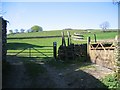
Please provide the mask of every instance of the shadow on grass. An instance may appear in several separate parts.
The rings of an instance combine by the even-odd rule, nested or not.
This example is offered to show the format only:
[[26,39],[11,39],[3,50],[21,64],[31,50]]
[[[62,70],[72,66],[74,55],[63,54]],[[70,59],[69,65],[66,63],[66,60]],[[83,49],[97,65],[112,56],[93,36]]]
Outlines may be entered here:
[[[31,57],[35,57],[33,56],[38,57],[50,57],[54,55],[52,55],[53,53],[53,46],[42,46],[36,45],[25,43],[7,43],[7,48],[8,52],[7,50],[8,55],[14,55],[16,56],[29,57],[27,56]],[[13,51],[10,51],[11,50]]]
[[[66,72],[66,75],[64,75],[64,79],[66,82],[67,87],[70,88],[103,88],[107,89],[107,87],[100,81],[91,75],[81,70],[77,71],[74,70],[78,67],[74,67],[75,64],[80,65],[78,66],[83,67],[91,64],[89,63],[83,64],[83,63],[77,60],[78,61],[71,61],[63,62],[54,60],[54,58],[42,57],[44,58],[35,58],[19,57],[19,58],[15,56],[10,55],[12,56],[7,56],[7,61],[11,63],[16,63],[16,60],[14,59],[18,59],[17,62],[18,63],[22,61],[23,62],[24,62],[25,67],[28,73],[33,77],[37,77],[38,75],[38,73],[42,73],[46,72],[47,74],[47,70],[44,68],[43,68],[41,64],[38,64],[38,62],[43,62],[43,64],[50,65],[50,67],[57,67],[55,72],[50,72],[53,73],[58,73],[56,74],[58,75],[61,70],[63,69],[63,72]],[[53,82],[57,84],[62,83],[62,81],[54,82],[54,79],[51,83],[52,78],[53,79],[55,78],[48,77],[50,78],[49,80],[47,77],[47,83],[45,86],[46,78],[42,78],[45,79],[40,82],[40,80],[38,84],[35,80],[34,82],[36,82],[35,85],[33,86],[32,84],[32,88],[40,88],[44,87],[45,88],[50,87],[52,88],[57,87],[53,85],[49,86],[49,84],[53,83]],[[20,74],[18,72],[14,70],[10,70],[7,74],[3,73],[3,74],[8,75],[12,72]],[[5,89],[6,86],[5,81],[6,83],[9,79],[10,78],[6,79],[5,80],[5,76],[3,79],[4,83],[3,85]],[[9,81],[11,82],[13,86],[9,86],[11,87],[14,87],[15,83],[18,83],[15,81]],[[17,80],[17,76],[15,77],[14,75],[13,77],[11,76],[15,80]],[[65,68],[69,68],[69,71],[68,73]],[[7,69],[3,69],[7,71],[11,68],[5,68]],[[6,67],[6,65],[3,65],[3,67]],[[70,68],[71,66],[71,64],[73,68]],[[59,76],[54,76],[54,77],[58,77]],[[18,66],[19,67],[14,67],[16,68],[20,67]],[[49,76],[49,74],[48,72],[48,76]],[[24,83],[22,82],[21,82],[19,83]],[[60,88],[65,88],[63,87]],[[59,69],[60,67],[61,69]],[[55,74],[53,74],[55,75],[57,75]],[[61,78],[60,76],[59,78]],[[62,86],[62,84],[60,85]],[[23,86],[22,88],[24,88]]]
[[43,48],[45,46],[32,45],[33,44],[23,43],[7,43],[7,50],[21,50],[25,48],[31,47],[32,49],[32,47]]

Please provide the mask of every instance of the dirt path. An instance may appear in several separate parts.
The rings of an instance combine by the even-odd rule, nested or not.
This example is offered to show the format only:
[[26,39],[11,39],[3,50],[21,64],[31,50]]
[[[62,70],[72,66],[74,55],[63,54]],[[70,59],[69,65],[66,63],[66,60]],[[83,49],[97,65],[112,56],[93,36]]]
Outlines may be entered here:
[[25,87],[26,81],[27,77],[26,79],[25,69],[22,62],[19,61],[15,59],[14,61],[10,60],[9,62],[10,64],[10,68],[8,72],[8,75],[5,75],[5,78],[3,78],[3,88],[21,88]]
[[90,66],[94,67],[92,68],[83,69],[83,71],[90,74],[95,77],[95,78],[100,79],[108,75],[109,74],[113,73],[115,72],[111,70],[106,68],[99,65],[94,64]]
[[10,62],[11,66],[8,76],[7,74],[5,78],[4,77],[3,88],[103,88],[107,86],[103,85],[99,79],[111,73],[112,73],[112,71],[103,67],[101,67],[98,65],[93,64],[89,65],[86,65],[86,67],[83,67],[78,64],[71,64],[65,68],[61,69],[59,69],[44,62],[40,62],[36,63],[39,64],[43,66],[46,70],[48,72],[40,74],[42,73],[40,73],[37,77],[33,79],[28,76],[27,72],[23,63],[19,58],[13,57],[13,58],[11,61],[9,58],[9,64]]
[[8,61],[10,65],[10,69],[8,69],[9,71],[8,70],[7,75],[4,75],[3,80],[3,86],[1,87],[6,88],[51,88],[55,86],[54,82],[50,79],[49,75],[45,73],[41,73],[37,76],[34,78],[35,77],[30,77],[27,70],[26,71],[25,65],[21,59],[16,57],[12,57],[12,59],[8,58],[10,59]]
[[47,69],[47,73],[48,73],[50,77],[56,85],[54,88],[59,88],[64,87],[65,88],[69,88],[69,87],[66,82],[64,78],[65,77],[61,77],[61,73],[58,72],[54,67],[50,67],[50,66],[46,64],[47,65],[43,64],[43,67]]
[[54,67],[47,64],[43,64],[45,63],[41,64],[46,68],[48,73],[50,77],[54,82],[55,84],[56,82],[56,86],[53,88],[62,88],[60,87],[65,88],[105,88],[106,86],[100,82],[102,81],[98,80],[103,77],[104,77],[112,72],[112,71],[106,68],[102,67],[101,67],[98,65],[93,64],[88,67],[90,68],[79,68],[80,66],[76,64],[72,64],[68,67],[64,69],[58,69]]
[[8,59],[10,60],[8,61],[10,64],[10,69],[8,70],[10,70],[3,80],[3,84],[4,82],[3,87],[4,89],[4,87],[7,88],[25,88],[26,87],[27,89],[28,85],[29,87],[30,81],[26,81],[28,80],[27,74],[26,76],[25,68],[22,61],[20,61],[20,59],[12,57],[14,58],[12,60]]

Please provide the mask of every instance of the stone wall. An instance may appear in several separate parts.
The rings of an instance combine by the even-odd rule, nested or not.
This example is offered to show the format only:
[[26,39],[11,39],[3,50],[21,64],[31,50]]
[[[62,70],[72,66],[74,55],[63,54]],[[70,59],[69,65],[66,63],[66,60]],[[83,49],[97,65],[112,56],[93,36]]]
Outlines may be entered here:
[[6,57],[7,49],[6,50],[7,39],[6,41],[7,35],[6,36],[7,32],[7,29],[6,31],[7,25],[7,21],[5,20],[1,17],[0,16],[0,20],[2,23],[2,29],[1,27],[2,31],[2,61],[6,61]]
[[61,60],[73,60],[78,59],[82,57],[86,57],[87,55],[87,44],[71,44],[68,46],[63,46],[61,45],[58,50],[58,58]]

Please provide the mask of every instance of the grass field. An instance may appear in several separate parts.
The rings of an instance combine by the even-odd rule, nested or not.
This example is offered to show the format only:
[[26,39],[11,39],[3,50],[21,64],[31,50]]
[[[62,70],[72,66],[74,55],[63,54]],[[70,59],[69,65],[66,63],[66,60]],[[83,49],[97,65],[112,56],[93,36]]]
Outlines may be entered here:
[[[61,37],[58,37],[54,38],[42,38],[26,39],[8,39],[7,42],[7,47],[8,51],[6,52],[9,52],[8,55],[11,54],[11,55],[15,55],[15,53],[19,52],[25,48],[31,47],[36,49],[41,52],[42,52],[44,53],[39,53],[35,50],[31,49],[32,55],[32,56],[36,56],[37,57],[41,55],[43,55],[43,56],[47,55],[48,56],[52,57],[53,55],[52,56],[53,49],[52,51],[53,42],[57,42],[57,47],[58,49],[62,42],[61,40],[63,39]],[[79,33],[84,35],[84,41],[85,39],[84,43],[83,41],[77,41],[71,40],[73,44],[87,43],[87,37],[90,36],[93,41],[94,37],[94,34],[96,34],[97,38],[97,40],[110,39],[114,39],[117,34],[117,32],[113,31],[115,32],[103,32],[99,30],[92,30],[89,32],[86,30],[58,30],[54,31],[45,31],[41,32],[27,33],[22,33],[10,35],[7,36],[7,38],[12,38],[27,37],[45,36],[61,36],[61,32],[65,31],[64,32],[66,36],[67,35],[67,31],[69,31],[72,36],[75,33]],[[28,51],[29,53],[29,49],[27,49],[24,51],[25,52],[18,55],[22,56],[29,56]],[[67,42],[67,36],[66,38],[66,44]],[[46,54],[44,55],[43,54],[44,54]]]
[[[20,34],[22,33],[18,34],[9,35],[6,37],[10,38],[14,38],[15,36],[15,38],[24,37],[29,37],[44,36],[61,36],[61,32],[64,32],[65,35],[67,35],[67,31],[69,31],[72,36],[74,33],[79,33],[84,35],[85,39],[89,36],[92,38],[94,38],[94,35],[92,34],[96,34],[97,35],[97,39],[107,39],[114,38],[117,33],[118,32],[113,31],[115,32],[110,31],[112,32],[103,32],[100,30],[57,30],[55,31],[50,31],[36,32],[28,33],[24,33]],[[89,31],[91,32],[88,32]]]
[[[44,68],[37,64],[33,62],[30,62],[30,60],[38,60],[47,61],[46,63],[50,65],[55,67],[60,70],[61,69],[65,68],[69,66],[71,62],[70,63],[66,62],[62,63],[63,62],[56,63],[56,61],[52,59],[54,58],[50,58],[48,57],[53,57],[53,42],[57,42],[57,49],[58,49],[62,42],[62,38],[60,37],[58,37],[54,38],[43,38],[25,39],[7,39],[7,55],[14,55],[23,50],[24,50],[23,53],[16,55],[21,57],[20,60],[23,60],[25,65],[26,70],[29,72],[28,74],[35,79],[37,75],[38,76],[40,72],[42,73],[46,73],[45,68]],[[79,33],[84,35],[84,42],[82,41],[76,41],[72,40],[72,43],[76,44],[87,43],[87,38],[88,36],[91,37],[92,40],[94,40],[94,34],[96,34],[97,38],[97,40],[112,39],[114,39],[117,34],[117,32],[102,32],[99,30],[91,30],[91,32],[90,33],[84,30],[69,30],[72,36],[75,33]],[[47,31],[32,33],[25,33],[10,35],[6,36],[9,38],[29,37],[44,36],[61,36],[61,32],[64,30],[60,30],[56,31]],[[103,83],[109,88],[116,88],[118,84],[118,83],[115,77],[111,76],[109,76],[104,78],[100,81]],[[80,60],[75,60],[71,63],[80,65],[80,69],[83,70],[90,68],[96,69],[94,68],[96,67],[89,66],[89,64],[87,65],[80,62],[82,59],[81,57]],[[40,58],[26,58],[30,56],[33,57],[42,57]],[[67,35],[67,31],[66,30],[64,31],[65,35]],[[34,50],[33,48],[37,49],[39,51]],[[67,36],[66,38],[66,44],[67,42]],[[23,49],[27,48],[26,49],[26,50]],[[76,78],[78,76],[77,74]],[[86,78],[88,77],[87,75]],[[31,51],[31,55],[30,53]],[[32,49],[29,49],[30,48]],[[81,76],[81,73],[80,74]]]

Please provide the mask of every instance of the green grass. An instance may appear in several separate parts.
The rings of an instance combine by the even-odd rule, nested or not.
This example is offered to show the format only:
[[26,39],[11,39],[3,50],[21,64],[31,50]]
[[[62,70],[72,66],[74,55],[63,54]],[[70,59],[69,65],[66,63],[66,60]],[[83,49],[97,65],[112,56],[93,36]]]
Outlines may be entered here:
[[94,38],[94,35],[92,34],[96,34],[98,39],[105,39],[114,38],[115,36],[116,34],[117,36],[117,32],[103,32],[99,30],[91,30],[91,33],[87,33],[89,32],[85,30],[58,30],[54,31],[50,31],[36,32],[28,33],[16,34],[6,36],[9,38],[16,37],[16,38],[21,37],[29,37],[42,36],[61,36],[61,32],[64,32],[65,35],[67,35],[67,31],[69,31],[72,36],[74,33],[79,33],[84,35],[85,37],[85,39],[89,36],[93,38]]
[[90,65],[86,65],[86,66],[81,67],[78,69],[83,70],[90,69],[95,70],[96,69],[95,66]]
[[120,81],[118,81],[118,78],[116,74],[110,74],[104,78],[101,79],[102,83],[103,83],[111,90],[120,90]]
[[[14,40],[7,40],[8,45],[7,46],[8,50],[7,51],[9,55],[10,51],[12,55],[12,52],[19,52],[25,48],[28,48],[28,49],[27,49],[23,52],[25,53],[21,56],[27,55],[27,56],[30,54],[26,53],[25,52],[29,52],[29,51],[29,47],[32,47],[31,50],[32,56],[42,56],[40,55],[45,56],[43,55],[40,53],[39,53],[33,49],[34,48],[38,50],[38,51],[48,55],[49,56],[53,56],[53,42],[56,41],[57,43],[57,48],[60,46],[61,42],[61,38],[45,38],[47,39],[41,38],[43,39],[39,38],[41,39],[24,39],[16,40],[18,39]],[[16,53],[13,53],[14,56]],[[49,46],[51,47],[48,47]]]
[[[7,54],[10,55],[10,54],[14,55],[19,52],[25,48],[29,48],[30,47],[35,48],[39,51],[40,51],[45,54],[49,56],[48,54],[49,54],[53,51],[53,47],[45,47],[48,46],[53,46],[53,42],[57,42],[57,51],[62,42],[62,38],[35,38],[33,39],[8,39],[7,42]],[[39,54],[41,53],[36,53],[36,51],[32,49],[31,52],[32,53],[31,56],[42,57],[42,56],[45,58],[38,58],[38,60],[48,60],[48,64],[60,69],[62,69],[68,67],[71,63],[74,64],[78,64],[80,65],[80,69],[95,68],[88,65],[90,64],[84,64],[79,61],[70,62],[66,62],[62,63],[63,62],[57,62],[52,59],[48,58],[43,55]],[[96,34],[97,38],[97,40],[108,39],[114,39],[117,34],[117,32],[102,32],[98,30],[92,30],[91,33],[86,32],[88,31],[82,30],[69,30],[71,34],[72,36],[76,31],[76,33],[80,33],[84,35],[84,40],[87,40],[87,37],[90,36],[93,41],[94,39],[94,34]],[[18,34],[10,35],[6,36],[9,38],[16,37],[27,37],[44,36],[60,36],[63,30],[59,30],[57,31],[47,31],[32,33],[28,33]],[[45,73],[46,71],[42,66],[37,64],[34,62],[29,61],[25,61],[24,63],[27,71],[28,71],[28,73],[31,77],[35,77],[39,75],[41,73]],[[101,81],[110,88],[112,88],[116,87],[117,83],[116,79],[111,76],[108,76]],[[25,57],[29,57],[29,49],[27,49],[24,51],[25,52],[18,55],[19,56],[24,58]],[[72,40],[72,43],[77,44],[83,43],[87,43],[87,41],[76,41]],[[67,32],[68,30],[64,30],[65,35],[67,35]],[[67,42],[67,37],[66,39],[66,44]],[[50,56],[52,57],[53,55],[51,54]],[[50,53],[45,53],[48,52]],[[81,60],[80,58],[79,60]],[[52,50],[49,50],[50,49]]]
[[[57,51],[62,42],[62,38],[58,37],[60,38],[56,37],[58,38],[42,38],[26,39],[8,39],[7,42],[7,47],[8,51],[7,49],[8,54],[14,55],[17,53],[11,53],[14,52],[19,52],[25,48],[33,47],[34,48],[39,49],[38,51],[44,52],[42,53],[49,52],[47,53],[46,53],[48,56],[53,56],[52,53],[51,54],[52,55],[48,55],[51,52],[53,52],[52,48],[53,49],[52,45],[53,47],[53,42],[57,42]],[[72,43],[77,44],[83,43],[87,43],[87,37],[90,36],[92,40],[94,39],[94,35],[93,34],[95,33],[97,37],[97,39],[110,39],[114,38],[117,34],[117,32],[102,32],[99,30],[91,30],[91,33],[86,32],[88,31],[82,30],[58,30],[54,31],[46,31],[40,32],[28,33],[18,34],[10,35],[6,36],[9,38],[10,36],[10,38],[14,37],[18,38],[16,37],[28,37],[43,36],[61,36],[61,32],[64,31],[65,35],[67,35],[67,31],[71,31],[70,32],[72,36],[76,31],[76,33],[80,33],[84,35],[84,39],[85,41],[76,41],[72,40]],[[32,56],[36,56],[37,57],[42,55],[40,53],[36,53],[36,51],[35,50],[31,50],[32,54]],[[29,56],[29,53],[26,52],[29,52],[29,49],[27,49],[24,51],[25,52],[18,55],[23,56]],[[66,45],[67,43],[67,36],[66,38]],[[45,47],[47,46],[52,46],[50,47]],[[47,50],[50,49],[52,50]]]
[[72,64],[74,64],[80,66],[80,70],[81,68],[82,70],[86,68],[86,69],[89,68],[93,68],[95,67],[91,66],[91,63],[89,61],[85,62],[84,58],[79,58],[79,61],[78,59],[72,60],[68,60],[62,61],[58,60],[56,61],[53,59],[47,60],[47,62],[45,62],[52,66],[58,69],[63,69],[67,68]]
[[28,37],[41,36],[57,36],[61,35],[61,30],[56,30],[58,31],[46,31],[38,32],[26,33],[22,33],[22,35],[18,33],[19,34],[14,34],[8,35],[8,39],[10,37]]

